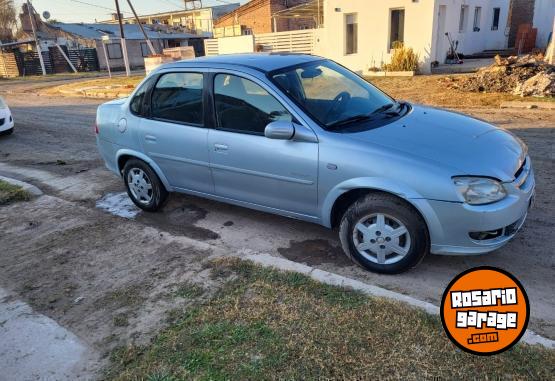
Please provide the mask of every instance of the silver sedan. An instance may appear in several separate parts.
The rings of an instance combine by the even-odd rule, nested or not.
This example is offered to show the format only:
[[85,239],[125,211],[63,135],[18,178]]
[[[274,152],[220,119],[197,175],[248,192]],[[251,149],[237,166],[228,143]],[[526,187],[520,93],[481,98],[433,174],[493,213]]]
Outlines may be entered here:
[[455,113],[395,100],[352,72],[332,61],[313,56],[290,54],[251,54],[201,58],[164,65],[147,77],[129,98],[100,105],[97,114],[97,143],[107,167],[122,177],[132,200],[142,209],[153,212],[161,209],[170,192],[182,192],[315,223],[338,230],[344,251],[355,262],[370,270],[385,273],[402,272],[418,264],[426,254],[481,254],[500,248],[512,238],[523,224],[533,199],[535,185],[532,165],[524,143],[506,131],[479,120]]

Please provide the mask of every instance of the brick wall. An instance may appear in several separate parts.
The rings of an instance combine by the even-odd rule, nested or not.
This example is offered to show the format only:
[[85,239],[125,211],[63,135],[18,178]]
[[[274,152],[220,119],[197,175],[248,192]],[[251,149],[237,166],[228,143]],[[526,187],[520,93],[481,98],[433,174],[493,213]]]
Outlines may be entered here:
[[[272,14],[278,11],[301,4],[308,2],[310,0],[252,0],[229,14],[223,16],[215,21],[214,27],[224,27],[238,24],[242,25],[251,30],[253,34],[269,33],[273,32],[273,23]],[[316,27],[313,19],[279,19],[277,22],[277,31],[285,31]]]
[[510,20],[510,28],[508,42],[508,47],[515,47],[516,38],[519,26],[523,24],[533,24],[534,10],[535,0],[511,0],[511,12],[509,16]]

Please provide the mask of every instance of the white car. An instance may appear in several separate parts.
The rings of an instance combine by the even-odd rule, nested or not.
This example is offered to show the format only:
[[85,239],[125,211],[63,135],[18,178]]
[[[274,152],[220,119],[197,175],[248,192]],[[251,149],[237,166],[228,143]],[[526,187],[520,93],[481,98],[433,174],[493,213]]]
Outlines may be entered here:
[[0,134],[12,134],[14,127],[14,121],[10,110],[8,106],[2,97],[0,97]]

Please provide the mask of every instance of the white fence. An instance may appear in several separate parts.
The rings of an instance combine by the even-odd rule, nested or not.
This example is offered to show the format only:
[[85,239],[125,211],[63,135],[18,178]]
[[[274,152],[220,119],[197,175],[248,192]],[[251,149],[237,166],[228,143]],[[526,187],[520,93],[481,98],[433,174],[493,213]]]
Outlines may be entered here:
[[207,56],[211,56],[218,55],[219,53],[219,48],[218,39],[205,39],[204,41],[205,51],[205,55]]
[[290,52],[312,54],[314,50],[314,30],[310,29],[305,30],[271,33],[255,35],[255,45],[262,45],[264,51],[277,52]]
[[237,53],[254,52],[259,45],[262,51],[269,52],[289,52],[310,54],[314,53],[315,29],[283,32],[260,34],[254,36],[254,43],[251,43],[252,47],[248,47],[243,39],[248,36],[218,38],[220,39],[208,39],[204,40],[205,46],[205,54],[209,56],[221,54]]

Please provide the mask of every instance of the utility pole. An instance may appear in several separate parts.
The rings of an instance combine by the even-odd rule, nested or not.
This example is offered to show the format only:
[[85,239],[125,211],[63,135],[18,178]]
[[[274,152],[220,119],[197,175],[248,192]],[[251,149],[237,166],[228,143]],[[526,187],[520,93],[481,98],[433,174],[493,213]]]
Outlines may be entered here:
[[46,76],[46,71],[44,61],[43,59],[39,41],[37,36],[35,24],[34,22],[33,9],[31,5],[29,0],[26,0],[27,6],[27,10],[29,14],[30,21],[33,34],[39,59],[40,62],[43,75]]
[[149,48],[152,55],[156,55],[156,52],[150,39],[149,39],[147,34],[143,26],[140,21],[138,16],[131,2],[131,0],[127,0],[127,1],[136,20],[136,21],[140,28],[145,38],[147,44]]
[[101,44],[102,42],[103,50],[104,54],[108,72],[110,80],[112,77],[110,65],[108,54],[107,55],[106,43],[110,41],[110,39],[108,35],[104,35],[103,34]]
[[121,44],[124,62],[125,66],[126,74],[129,78],[130,72],[129,61],[126,43],[123,25],[120,9],[118,0],[115,0],[116,10],[120,28]]

